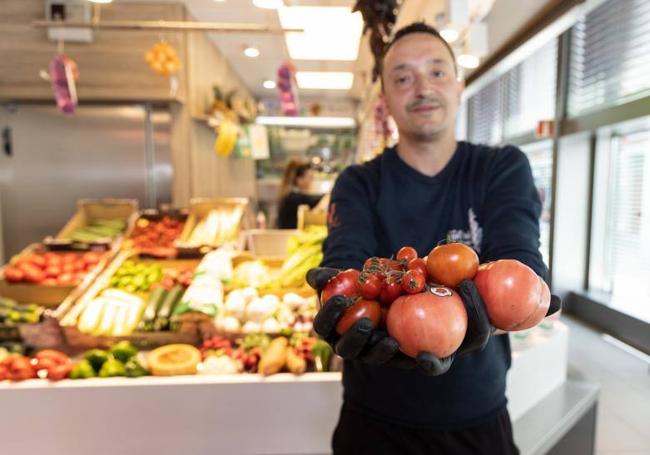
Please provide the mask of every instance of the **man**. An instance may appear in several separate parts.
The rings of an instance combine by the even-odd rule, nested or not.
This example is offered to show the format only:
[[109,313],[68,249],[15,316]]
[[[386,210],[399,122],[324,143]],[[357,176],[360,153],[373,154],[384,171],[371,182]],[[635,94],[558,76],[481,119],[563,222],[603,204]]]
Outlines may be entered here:
[[[470,244],[479,254],[481,263],[506,257],[522,261],[544,278],[546,271],[539,250],[539,216],[541,207],[527,158],[515,147],[493,148],[455,141],[455,120],[464,86],[458,79],[453,51],[435,29],[417,22],[398,31],[384,54],[381,75],[385,101],[399,131],[399,144],[368,163],[347,168],[341,173],[332,192],[328,220],[329,235],[323,247],[324,257],[321,267],[310,272],[308,281],[319,290],[338,268],[361,268],[367,257],[391,257],[401,246],[412,245],[423,258],[443,238]],[[516,454],[505,396],[506,373],[511,363],[508,335],[492,335],[483,304],[474,285],[468,280],[459,289],[469,315],[468,335],[457,354],[443,360],[422,352],[413,360],[402,355],[395,340],[370,326],[367,320],[360,320],[341,338],[332,329],[346,304],[343,298],[334,298],[324,304],[315,321],[315,330],[334,345],[338,353],[346,359],[343,373],[344,403],[333,439],[334,454]],[[550,313],[558,309],[558,300],[554,300]]]

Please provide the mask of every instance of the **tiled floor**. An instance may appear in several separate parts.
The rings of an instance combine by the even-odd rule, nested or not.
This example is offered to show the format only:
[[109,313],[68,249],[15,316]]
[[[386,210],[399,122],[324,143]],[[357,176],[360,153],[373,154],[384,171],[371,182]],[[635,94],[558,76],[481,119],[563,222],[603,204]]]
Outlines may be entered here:
[[570,327],[569,358],[570,365],[601,385],[597,422],[596,451],[597,455],[650,455],[650,365],[642,360],[605,341],[599,333],[572,319],[565,316],[564,320]]

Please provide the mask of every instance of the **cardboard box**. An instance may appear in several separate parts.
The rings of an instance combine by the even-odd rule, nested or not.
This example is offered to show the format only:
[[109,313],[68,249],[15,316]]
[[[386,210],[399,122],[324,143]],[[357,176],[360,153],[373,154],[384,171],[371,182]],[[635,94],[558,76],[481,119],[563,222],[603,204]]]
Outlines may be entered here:
[[245,249],[249,251],[254,255],[259,256],[278,258],[285,258],[287,255],[287,246],[289,238],[300,231],[292,229],[272,229],[262,230],[256,229],[254,230],[247,230],[242,233]]

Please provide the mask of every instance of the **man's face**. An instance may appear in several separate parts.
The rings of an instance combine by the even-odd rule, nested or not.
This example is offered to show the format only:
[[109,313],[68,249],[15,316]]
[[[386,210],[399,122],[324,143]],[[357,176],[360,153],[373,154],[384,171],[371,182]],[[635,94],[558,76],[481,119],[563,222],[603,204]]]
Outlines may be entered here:
[[384,58],[382,74],[384,95],[387,106],[397,125],[400,135],[410,137],[419,142],[429,142],[434,141],[450,128],[454,132],[456,116],[464,85],[457,80],[454,64],[451,54],[441,40],[427,33],[413,33],[398,40],[389,50]]

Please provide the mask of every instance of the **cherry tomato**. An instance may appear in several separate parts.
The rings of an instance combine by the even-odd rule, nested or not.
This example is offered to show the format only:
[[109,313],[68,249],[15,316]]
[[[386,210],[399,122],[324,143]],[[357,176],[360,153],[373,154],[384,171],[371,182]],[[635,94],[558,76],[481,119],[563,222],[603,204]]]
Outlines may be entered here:
[[47,264],[47,262],[43,256],[35,255],[29,258],[29,259],[32,264],[37,267],[41,269],[42,269],[46,268]]
[[380,295],[382,288],[382,280],[376,275],[370,272],[364,271],[359,276],[358,283],[361,296],[365,299],[371,300],[376,299]]
[[429,253],[427,261],[428,278],[435,283],[450,287],[456,287],[461,282],[466,279],[472,279],[475,275],[477,271],[479,262],[477,254],[470,247],[460,243],[450,243],[437,246]]
[[425,274],[420,271],[421,270],[410,270],[405,273],[402,279],[402,287],[405,292],[409,294],[415,294],[420,292],[424,289],[425,283]]
[[394,260],[386,258],[381,258],[380,261],[381,266],[383,267],[386,272],[395,271],[401,271],[403,270],[402,266],[399,261]]
[[363,267],[363,270],[369,270],[376,269],[380,267],[380,261],[378,257],[371,257],[366,260]]
[[377,327],[381,318],[381,310],[380,306],[376,301],[372,300],[358,299],[353,305],[346,309],[336,325],[336,329],[337,333],[342,334],[349,330],[359,319],[366,318],[371,320],[373,329]]
[[404,246],[397,252],[396,257],[397,261],[403,262],[407,264],[414,259],[418,257],[417,251],[412,247],[408,246]]
[[420,258],[416,258],[412,260],[407,264],[407,270],[419,270],[424,276],[426,280],[427,274],[427,269],[426,262],[424,259]]
[[402,294],[402,287],[400,277],[396,274],[390,274],[386,279],[385,284],[380,294],[379,299],[380,303],[384,306],[388,306],[396,299]]
[[358,286],[357,284],[360,273],[358,270],[352,269],[347,269],[347,270],[340,272],[329,280],[322,291],[320,301],[323,304],[328,301],[332,296],[341,295],[348,297],[352,297],[358,294]]

